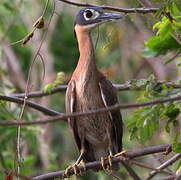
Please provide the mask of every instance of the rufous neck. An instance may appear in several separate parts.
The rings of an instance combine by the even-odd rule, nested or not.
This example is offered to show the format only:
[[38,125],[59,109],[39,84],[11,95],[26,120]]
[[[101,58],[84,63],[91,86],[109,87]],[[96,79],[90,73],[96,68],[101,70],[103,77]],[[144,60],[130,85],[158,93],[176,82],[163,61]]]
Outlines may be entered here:
[[94,56],[94,50],[92,41],[91,37],[90,32],[87,31],[87,30],[79,28],[77,28],[75,29],[77,38],[78,44],[80,55],[78,65],[81,64],[82,66],[86,65],[95,64],[94,59],[95,59]]

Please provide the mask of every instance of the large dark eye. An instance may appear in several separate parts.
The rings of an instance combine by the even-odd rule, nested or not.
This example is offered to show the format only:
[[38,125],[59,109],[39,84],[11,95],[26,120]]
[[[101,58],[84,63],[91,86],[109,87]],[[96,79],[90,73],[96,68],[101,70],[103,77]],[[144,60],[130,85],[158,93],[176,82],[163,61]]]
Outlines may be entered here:
[[85,15],[87,18],[91,18],[93,15],[93,14],[90,10],[86,10],[88,11],[85,11]]
[[99,12],[94,10],[95,9],[86,9],[83,14],[83,15],[85,19],[85,20],[89,21],[90,20],[96,19],[99,15]]

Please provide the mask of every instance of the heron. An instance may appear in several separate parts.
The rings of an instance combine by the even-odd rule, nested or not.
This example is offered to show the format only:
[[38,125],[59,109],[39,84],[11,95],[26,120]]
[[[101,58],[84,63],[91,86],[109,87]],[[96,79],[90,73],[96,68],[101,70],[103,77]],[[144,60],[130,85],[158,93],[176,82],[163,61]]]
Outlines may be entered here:
[[[110,106],[114,105],[118,103],[117,92],[115,88],[111,82],[97,69],[95,60],[94,47],[92,40],[91,35],[92,30],[104,23],[115,20],[119,20],[123,17],[119,14],[105,12],[101,7],[87,7],[80,10],[76,16],[74,28],[78,45],[80,56],[75,70],[68,84],[65,101],[66,113],[85,112],[102,108],[106,108]],[[102,158],[111,157],[118,153],[122,151],[122,146],[123,126],[121,112],[118,110],[104,112],[77,117],[68,118],[68,123],[72,129],[75,141],[78,148],[80,152],[80,155],[77,160],[75,164],[79,164],[81,161],[86,162],[90,162],[98,160]]]

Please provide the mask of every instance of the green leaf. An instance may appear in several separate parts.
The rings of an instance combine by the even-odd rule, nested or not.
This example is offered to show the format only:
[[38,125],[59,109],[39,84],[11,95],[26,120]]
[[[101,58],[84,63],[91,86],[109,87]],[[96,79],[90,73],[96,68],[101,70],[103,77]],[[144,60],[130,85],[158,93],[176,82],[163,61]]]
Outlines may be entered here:
[[179,135],[181,134],[177,133],[175,136],[172,146],[172,149],[174,152],[181,153],[181,143],[179,141]]
[[167,10],[172,14],[170,15],[178,15],[180,12],[177,6],[173,1],[172,3],[171,3],[167,6]]
[[62,72],[61,72],[57,73],[57,75],[56,80],[52,83],[45,86],[42,91],[46,93],[51,93],[53,89],[54,88],[63,83],[63,79],[65,74]]
[[[177,15],[172,16],[172,20],[169,19],[169,17],[165,16],[158,22],[153,26],[153,30],[157,30],[156,36],[149,39],[145,44],[145,49],[141,51],[142,56],[149,58],[152,57],[157,57],[163,55],[164,55],[170,51],[181,51],[181,46],[172,36],[172,34],[180,34],[181,32],[181,16]],[[169,8],[169,10],[173,12],[175,14],[177,14],[177,6],[176,6],[173,4],[171,4]]]
[[168,51],[175,50],[179,50],[177,49],[181,50],[181,47],[173,37],[169,34],[165,35],[163,39],[161,36],[156,36],[148,40],[145,45],[146,49],[142,51],[142,54],[143,56],[146,55],[145,57],[157,57],[163,55],[165,55]]
[[157,52],[152,50],[148,48],[146,48],[142,50],[141,53],[142,56],[148,58],[157,57],[158,55],[158,53]]
[[180,114],[180,110],[178,106],[179,105],[173,104],[172,104],[168,106],[166,112],[165,111],[166,116],[172,119],[174,119]]
[[169,119],[166,124],[165,127],[166,132],[169,133],[170,133],[170,125],[173,121],[173,119]]

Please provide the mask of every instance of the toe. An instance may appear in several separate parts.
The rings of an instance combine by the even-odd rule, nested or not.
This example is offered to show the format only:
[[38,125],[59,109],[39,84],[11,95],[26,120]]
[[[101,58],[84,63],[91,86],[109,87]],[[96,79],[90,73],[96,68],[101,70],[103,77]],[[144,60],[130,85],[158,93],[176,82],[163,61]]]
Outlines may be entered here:
[[126,151],[122,151],[114,155],[114,157],[123,156],[126,154]]

